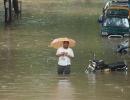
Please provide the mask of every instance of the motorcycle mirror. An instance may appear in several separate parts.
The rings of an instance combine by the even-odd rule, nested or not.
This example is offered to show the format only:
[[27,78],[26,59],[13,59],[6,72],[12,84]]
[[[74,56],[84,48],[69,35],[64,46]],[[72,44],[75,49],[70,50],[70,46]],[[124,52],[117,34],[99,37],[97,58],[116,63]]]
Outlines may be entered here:
[[90,63],[92,60],[89,60]]

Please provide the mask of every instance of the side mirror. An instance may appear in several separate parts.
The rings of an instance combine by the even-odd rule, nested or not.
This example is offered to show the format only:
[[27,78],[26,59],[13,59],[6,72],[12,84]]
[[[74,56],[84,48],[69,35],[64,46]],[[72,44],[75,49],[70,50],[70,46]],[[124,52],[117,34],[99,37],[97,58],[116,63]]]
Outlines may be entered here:
[[103,15],[101,15],[98,19],[98,23],[103,23]]
[[92,62],[92,60],[89,60],[89,62]]

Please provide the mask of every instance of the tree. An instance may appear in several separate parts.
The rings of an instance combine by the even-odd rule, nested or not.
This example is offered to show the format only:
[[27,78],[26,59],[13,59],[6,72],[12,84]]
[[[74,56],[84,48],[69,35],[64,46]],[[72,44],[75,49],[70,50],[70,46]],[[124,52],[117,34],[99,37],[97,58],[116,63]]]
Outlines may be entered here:
[[10,23],[12,20],[12,0],[4,0],[4,4],[5,14],[5,23]]
[[19,12],[18,1],[19,0],[13,0],[12,4],[13,4],[14,11],[18,19]]

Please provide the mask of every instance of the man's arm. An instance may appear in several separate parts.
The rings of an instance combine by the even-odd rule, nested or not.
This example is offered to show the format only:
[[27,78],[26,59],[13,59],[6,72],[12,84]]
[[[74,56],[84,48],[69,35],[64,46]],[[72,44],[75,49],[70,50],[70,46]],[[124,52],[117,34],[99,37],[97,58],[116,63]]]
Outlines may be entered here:
[[69,53],[66,54],[66,56],[68,56],[70,58],[74,58],[74,54],[72,49],[70,49]]
[[56,56],[58,57],[66,55],[63,53],[65,52],[61,52],[61,49],[57,49]]
[[64,56],[64,53],[60,53],[62,54],[56,54],[57,57]]

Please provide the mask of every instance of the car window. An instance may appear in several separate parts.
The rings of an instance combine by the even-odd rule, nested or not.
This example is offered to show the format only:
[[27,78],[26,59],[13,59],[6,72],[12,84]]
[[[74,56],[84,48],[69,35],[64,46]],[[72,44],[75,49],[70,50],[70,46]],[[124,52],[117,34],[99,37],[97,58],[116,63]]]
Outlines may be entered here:
[[122,9],[110,9],[107,11],[107,15],[112,15],[110,14],[118,15],[122,16],[120,15],[124,16],[128,16],[128,12],[129,14],[128,10]]

